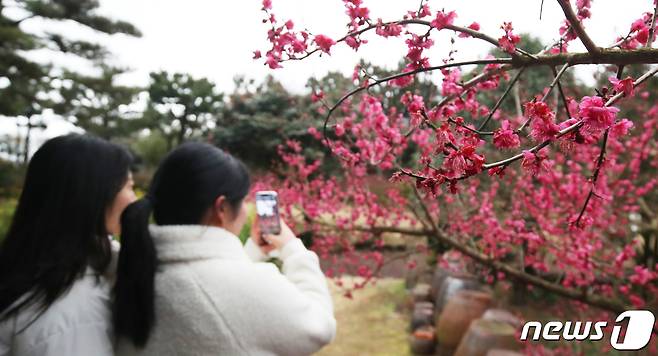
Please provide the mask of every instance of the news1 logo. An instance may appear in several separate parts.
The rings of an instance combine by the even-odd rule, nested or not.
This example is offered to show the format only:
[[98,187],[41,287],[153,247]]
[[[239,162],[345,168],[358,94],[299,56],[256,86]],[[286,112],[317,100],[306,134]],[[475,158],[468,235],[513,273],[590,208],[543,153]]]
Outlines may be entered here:
[[[529,321],[524,324],[520,339],[523,341],[527,340],[531,329],[534,328],[532,336],[532,341],[538,341],[541,339],[549,341],[559,341],[561,338],[568,341],[579,340],[589,340],[596,341],[601,340],[604,336],[603,330],[607,325],[607,321],[600,321],[596,322],[588,321],[584,322],[560,321],[550,321],[542,325],[542,323],[537,321]],[[648,345],[650,340],[655,321],[655,316],[651,311],[645,310],[629,310],[620,314],[616,319],[610,339],[611,346],[617,350],[640,350]],[[628,320],[625,336],[621,342],[620,341],[622,326],[618,325],[626,320]]]

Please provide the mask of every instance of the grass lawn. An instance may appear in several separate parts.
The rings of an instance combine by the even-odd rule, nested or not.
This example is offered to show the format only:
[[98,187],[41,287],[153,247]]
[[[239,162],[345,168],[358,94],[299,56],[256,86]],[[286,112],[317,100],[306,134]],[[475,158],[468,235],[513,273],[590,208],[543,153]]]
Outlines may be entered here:
[[[369,285],[362,290],[355,291],[353,299],[345,298],[331,280],[329,284],[334,300],[336,318],[338,323],[337,330],[337,336],[333,343],[322,349],[317,355],[411,355],[407,342],[409,316],[402,306],[406,297],[403,279],[384,278],[377,281],[376,285]],[[348,279],[354,277],[345,277],[344,280],[349,284]]]

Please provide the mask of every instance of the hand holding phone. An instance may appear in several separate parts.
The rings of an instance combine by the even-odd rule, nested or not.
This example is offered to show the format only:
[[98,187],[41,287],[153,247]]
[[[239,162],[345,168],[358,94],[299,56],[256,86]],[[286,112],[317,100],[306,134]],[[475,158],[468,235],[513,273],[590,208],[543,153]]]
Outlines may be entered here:
[[278,205],[278,194],[274,191],[258,191],[256,194],[256,211],[258,219],[257,220],[259,230],[261,234],[271,234],[276,235],[280,233],[281,231],[280,219]]
[[277,193],[273,191],[260,191],[256,193],[256,208],[257,212],[252,231],[252,238],[256,244],[260,246],[263,252],[267,253],[275,249],[281,249],[287,242],[297,237],[279,216],[278,205],[278,200]]
[[298,238],[295,235],[285,222],[281,218],[280,222],[281,230],[279,234],[264,234],[259,231],[258,223],[252,231],[252,235],[251,237],[255,243],[259,246],[264,253],[268,253],[273,250],[277,249],[279,250],[285,246],[290,240]]

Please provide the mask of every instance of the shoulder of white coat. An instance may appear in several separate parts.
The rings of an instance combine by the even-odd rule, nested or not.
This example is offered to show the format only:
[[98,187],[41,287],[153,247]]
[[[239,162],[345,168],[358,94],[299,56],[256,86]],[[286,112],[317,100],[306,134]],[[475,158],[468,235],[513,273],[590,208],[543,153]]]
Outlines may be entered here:
[[9,355],[11,342],[14,331],[14,320],[13,318],[0,322],[0,356]]
[[74,283],[70,290],[55,301],[49,308],[39,315],[40,311],[36,306],[32,306],[20,312],[17,317],[16,330],[24,329],[21,336],[27,338],[28,343],[37,343],[59,333],[64,333],[68,330],[83,326],[102,325],[109,330],[110,326],[110,286],[104,278],[89,275],[85,275]]

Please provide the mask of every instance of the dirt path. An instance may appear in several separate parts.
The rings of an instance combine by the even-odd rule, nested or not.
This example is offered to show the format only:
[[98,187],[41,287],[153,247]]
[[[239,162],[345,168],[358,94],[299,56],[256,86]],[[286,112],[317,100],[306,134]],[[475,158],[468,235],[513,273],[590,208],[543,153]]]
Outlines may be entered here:
[[[364,355],[411,355],[407,342],[407,327],[409,318],[399,306],[404,303],[406,293],[402,279],[384,278],[378,280],[375,286],[369,285],[362,290],[357,291],[351,300],[344,297],[334,283],[330,281],[330,287],[334,299],[335,313],[338,323],[336,340],[316,354],[325,356]],[[346,281],[355,277],[344,277]]]

